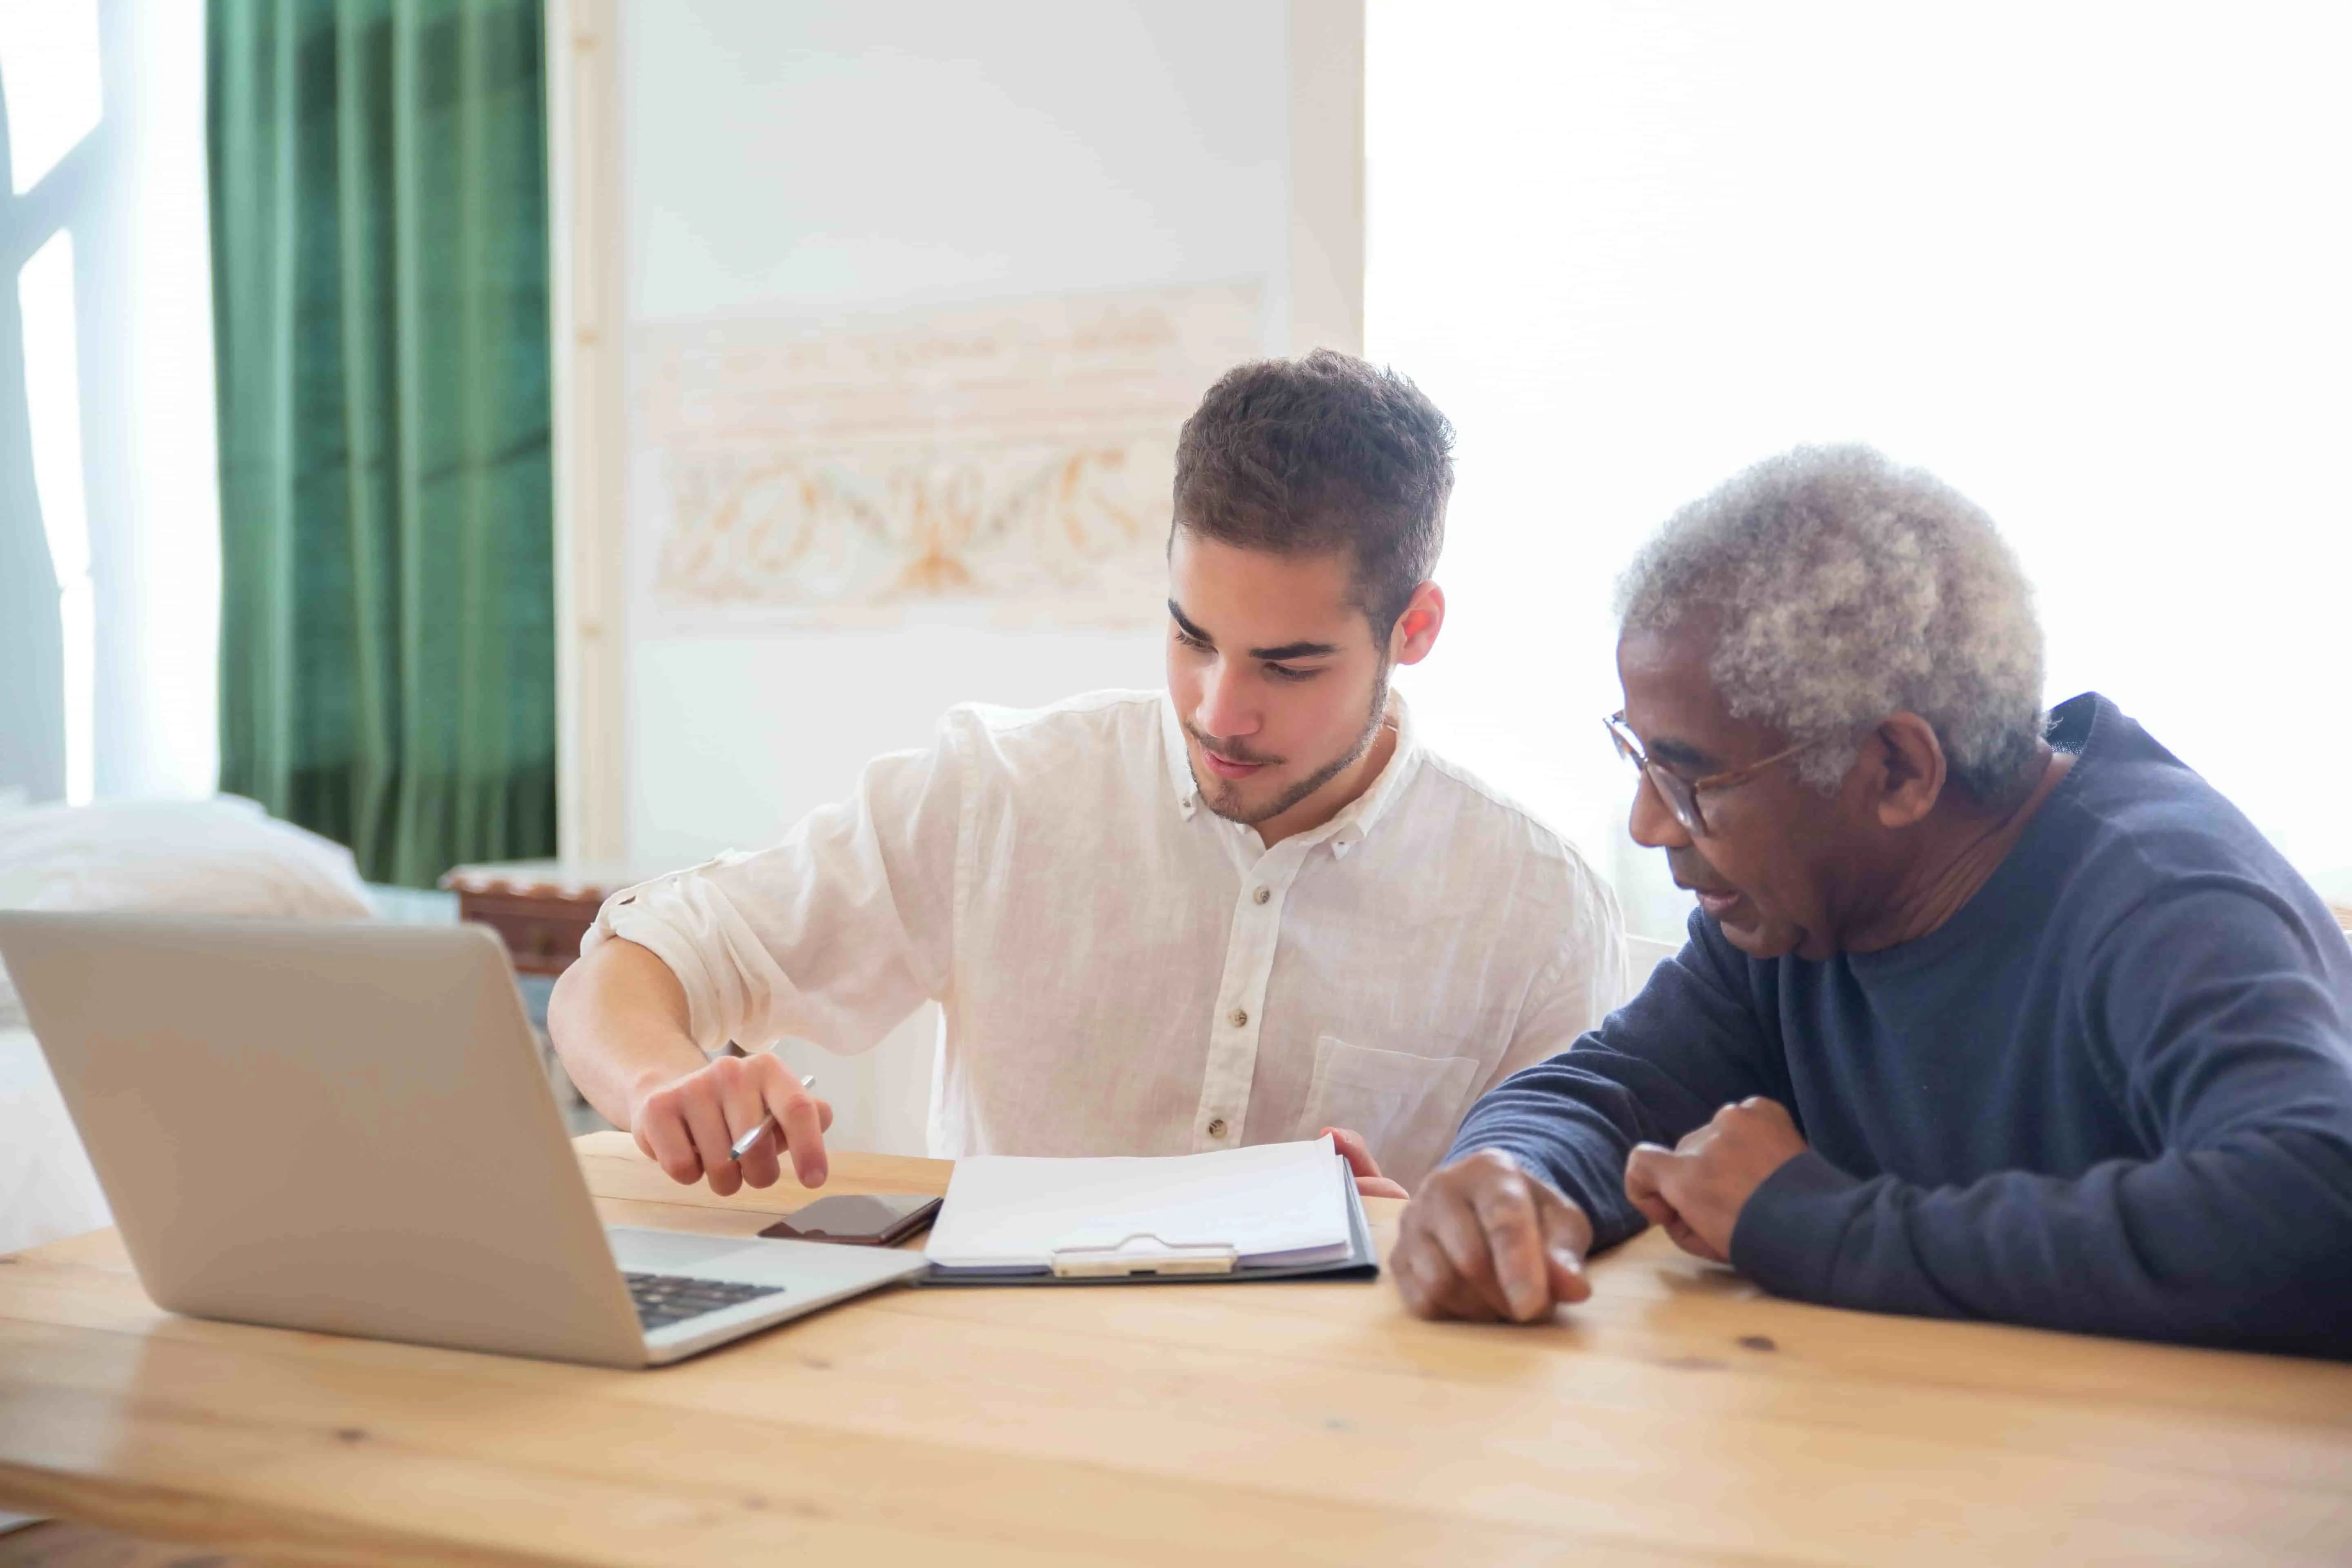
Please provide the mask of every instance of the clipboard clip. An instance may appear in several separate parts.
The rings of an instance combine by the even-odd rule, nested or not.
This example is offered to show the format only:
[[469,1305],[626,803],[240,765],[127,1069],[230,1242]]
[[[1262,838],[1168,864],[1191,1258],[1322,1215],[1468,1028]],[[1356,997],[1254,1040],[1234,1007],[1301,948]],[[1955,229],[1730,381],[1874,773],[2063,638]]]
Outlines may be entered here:
[[1055,1249],[1051,1258],[1052,1273],[1057,1278],[1073,1279],[1128,1277],[1137,1275],[1211,1275],[1233,1273],[1238,1266],[1239,1254],[1231,1244],[1170,1245],[1150,1233],[1135,1233],[1111,1246],[1075,1247]]

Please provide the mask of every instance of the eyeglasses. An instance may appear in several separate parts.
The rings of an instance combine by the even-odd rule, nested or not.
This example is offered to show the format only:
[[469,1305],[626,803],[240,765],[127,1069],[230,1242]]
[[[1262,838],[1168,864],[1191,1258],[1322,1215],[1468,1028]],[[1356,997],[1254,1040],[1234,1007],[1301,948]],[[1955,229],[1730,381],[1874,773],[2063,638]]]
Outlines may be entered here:
[[1804,742],[1748,765],[1691,781],[1648,759],[1622,710],[1604,721],[1617,752],[1645,775],[1682,827],[1695,837],[1710,837],[1697,797],[1701,790],[1723,790],[1748,782],[1774,765],[1810,749],[1815,742]]

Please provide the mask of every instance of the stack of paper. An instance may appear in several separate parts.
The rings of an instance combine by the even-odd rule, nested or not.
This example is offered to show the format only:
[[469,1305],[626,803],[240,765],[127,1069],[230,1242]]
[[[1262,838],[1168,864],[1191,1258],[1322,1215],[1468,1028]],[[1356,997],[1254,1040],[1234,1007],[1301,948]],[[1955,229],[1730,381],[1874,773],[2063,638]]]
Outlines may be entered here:
[[925,1250],[938,1275],[1078,1278],[1293,1274],[1370,1267],[1368,1236],[1347,1166],[1327,1139],[1173,1157],[1041,1158],[991,1156],[960,1161]]

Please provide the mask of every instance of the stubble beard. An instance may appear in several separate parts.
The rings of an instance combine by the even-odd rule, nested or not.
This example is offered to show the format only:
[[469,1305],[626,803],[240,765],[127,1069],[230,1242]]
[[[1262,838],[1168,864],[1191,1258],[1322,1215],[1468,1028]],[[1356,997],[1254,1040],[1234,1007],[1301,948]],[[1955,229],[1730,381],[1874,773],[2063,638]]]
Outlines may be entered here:
[[[1189,755],[1186,759],[1202,799],[1214,815],[1251,827],[1282,815],[1306,800],[1362,758],[1370,748],[1385,720],[1390,675],[1389,666],[1383,663],[1375,680],[1365,722],[1352,746],[1343,754],[1276,797],[1271,804],[1255,809],[1243,806],[1234,783],[1213,777],[1202,780],[1198,766]],[[1187,724],[1185,728],[1197,742],[1202,738]]]

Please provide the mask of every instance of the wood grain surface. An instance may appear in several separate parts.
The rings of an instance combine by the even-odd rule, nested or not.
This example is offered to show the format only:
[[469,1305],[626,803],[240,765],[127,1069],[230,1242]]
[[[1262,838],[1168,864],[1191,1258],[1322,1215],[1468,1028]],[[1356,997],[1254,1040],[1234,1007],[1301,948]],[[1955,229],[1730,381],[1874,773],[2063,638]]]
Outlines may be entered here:
[[[1405,1316],[1389,1282],[889,1290],[659,1372],[621,1373],[173,1318],[148,1302],[110,1231],[0,1258],[0,1504],[274,1561],[314,1563],[1959,1563],[2352,1562],[2352,1366],[1831,1311],[1780,1301],[1650,1235],[1595,1263],[1595,1300],[1534,1329],[1423,1324]],[[792,1184],[729,1200],[671,1184],[619,1133],[581,1139],[582,1165],[610,1221],[746,1235],[806,1199]],[[828,1191],[940,1191],[946,1163],[840,1153]],[[1399,1204],[1368,1204],[1385,1252]]]

